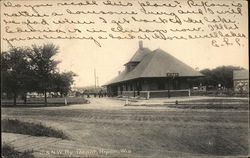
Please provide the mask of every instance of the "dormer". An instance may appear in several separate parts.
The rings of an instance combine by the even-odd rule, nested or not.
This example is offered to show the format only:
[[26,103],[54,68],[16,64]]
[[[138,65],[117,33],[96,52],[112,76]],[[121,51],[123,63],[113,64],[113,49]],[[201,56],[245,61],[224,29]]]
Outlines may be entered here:
[[144,48],[143,46],[143,42],[141,41],[139,41],[139,48],[130,60],[129,62],[125,64],[126,68],[126,72],[129,72],[133,70],[140,62],[144,57],[146,55],[151,52],[148,48]]

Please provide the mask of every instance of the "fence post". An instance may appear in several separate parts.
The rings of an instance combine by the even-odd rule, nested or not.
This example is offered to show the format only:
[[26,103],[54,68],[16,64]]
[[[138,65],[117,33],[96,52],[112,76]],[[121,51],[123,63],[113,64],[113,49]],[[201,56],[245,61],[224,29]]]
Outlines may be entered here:
[[67,100],[65,95],[64,100],[66,106],[67,104]]
[[149,100],[150,96],[150,92],[148,91],[147,90],[147,95],[146,99]]
[[129,99],[128,101],[129,96],[127,96],[125,102],[125,106],[129,104]]

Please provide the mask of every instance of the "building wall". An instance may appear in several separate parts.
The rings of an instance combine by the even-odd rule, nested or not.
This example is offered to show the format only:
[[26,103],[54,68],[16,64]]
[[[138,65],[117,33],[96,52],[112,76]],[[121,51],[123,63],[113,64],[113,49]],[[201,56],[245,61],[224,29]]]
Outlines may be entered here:
[[148,91],[150,86],[149,85],[148,83],[142,83],[142,91]]
[[153,82],[149,84],[149,90],[158,90],[158,84],[155,82]]
[[249,80],[245,79],[237,79],[239,80],[234,80],[234,91],[239,92],[249,92]]
[[[146,79],[146,81],[142,82],[142,91],[155,90],[168,90],[168,89],[172,90],[177,89],[175,90],[182,89],[189,89],[189,84],[186,78],[171,79],[157,78],[155,79]],[[175,83],[175,87],[174,85]]]
[[233,73],[234,87],[234,91],[239,92],[248,92],[249,94],[249,71],[247,70],[235,70]]
[[[152,91],[152,97],[157,96],[161,97],[165,97],[169,94],[165,91],[168,90],[185,90],[185,92],[181,91],[180,92],[174,91],[171,92],[173,96],[187,96],[189,95],[187,91],[189,88],[189,84],[187,80],[187,78],[174,78],[176,79],[168,78],[142,78],[144,79],[139,79],[126,82],[122,83],[116,84],[117,88],[117,95],[132,96],[142,96],[144,97],[148,94],[145,92],[150,91]],[[116,88],[112,88],[112,90],[116,90]]]
[[174,89],[174,87],[172,83],[170,81],[170,84],[169,81],[165,82],[165,90],[171,89],[170,90]]
[[185,79],[181,82],[180,83],[180,89],[189,89],[189,84],[187,80]]

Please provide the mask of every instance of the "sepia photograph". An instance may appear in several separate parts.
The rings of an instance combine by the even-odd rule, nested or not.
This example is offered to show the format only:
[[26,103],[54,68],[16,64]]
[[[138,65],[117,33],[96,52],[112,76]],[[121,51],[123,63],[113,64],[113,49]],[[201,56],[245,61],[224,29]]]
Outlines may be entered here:
[[208,158],[212,157],[223,158],[235,157],[246,158],[250,156],[249,109],[249,51],[248,0],[243,0],[0,0],[1,38],[1,158],[100,158],[105,157],[122,158]]

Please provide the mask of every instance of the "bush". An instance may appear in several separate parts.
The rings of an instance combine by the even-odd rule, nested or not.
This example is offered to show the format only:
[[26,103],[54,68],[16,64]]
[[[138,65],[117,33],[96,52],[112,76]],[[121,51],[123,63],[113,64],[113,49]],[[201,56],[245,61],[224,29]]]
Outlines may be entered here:
[[25,134],[35,136],[43,136],[60,138],[64,139],[68,139],[68,138],[63,132],[59,130],[55,130],[50,127],[46,127],[40,123],[41,124],[30,123],[26,122],[22,122],[16,119],[14,120],[6,119],[1,121],[2,125],[2,132],[16,133],[21,134]]
[[34,156],[33,156],[31,151],[27,151],[21,152],[16,151],[13,147],[4,143],[2,146],[2,149],[1,156],[5,158],[34,158]]

